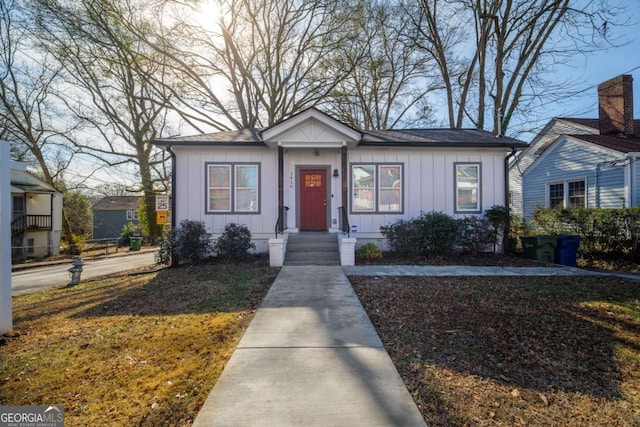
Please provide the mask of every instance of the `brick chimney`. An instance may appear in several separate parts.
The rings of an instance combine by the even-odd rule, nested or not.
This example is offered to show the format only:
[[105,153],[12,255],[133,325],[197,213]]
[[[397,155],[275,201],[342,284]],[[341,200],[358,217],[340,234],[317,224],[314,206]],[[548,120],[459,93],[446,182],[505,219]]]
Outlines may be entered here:
[[605,135],[617,135],[634,136],[633,104],[633,79],[631,75],[620,75],[598,85],[599,117],[599,122],[600,134]]

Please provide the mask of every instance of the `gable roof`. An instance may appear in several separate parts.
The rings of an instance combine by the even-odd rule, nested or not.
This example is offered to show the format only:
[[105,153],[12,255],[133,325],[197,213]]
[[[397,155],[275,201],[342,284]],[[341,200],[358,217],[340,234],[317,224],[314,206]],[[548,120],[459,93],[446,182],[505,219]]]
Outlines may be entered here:
[[136,210],[139,206],[140,203],[137,196],[106,196],[95,203],[91,208],[92,210],[97,211],[111,211],[132,210]]
[[478,129],[452,129],[448,128],[424,129],[364,130],[358,130],[335,119],[315,108],[310,108],[281,121],[266,129],[248,129],[210,133],[190,136],[179,136],[154,140],[153,144],[160,146],[182,146],[197,145],[214,146],[218,145],[247,146],[264,146],[273,145],[278,138],[300,125],[316,122],[330,128],[342,136],[345,141],[353,141],[355,145],[372,146],[459,147],[490,147],[523,148],[527,146],[525,142],[512,138],[502,136],[498,137],[490,132]]

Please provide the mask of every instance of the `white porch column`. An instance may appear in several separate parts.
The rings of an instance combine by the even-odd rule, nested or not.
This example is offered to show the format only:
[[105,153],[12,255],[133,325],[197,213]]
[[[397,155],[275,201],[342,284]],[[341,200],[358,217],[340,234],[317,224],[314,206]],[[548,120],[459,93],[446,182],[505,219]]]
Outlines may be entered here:
[[4,334],[12,329],[12,302],[11,279],[11,221],[10,168],[10,144],[6,141],[0,141],[0,334]]

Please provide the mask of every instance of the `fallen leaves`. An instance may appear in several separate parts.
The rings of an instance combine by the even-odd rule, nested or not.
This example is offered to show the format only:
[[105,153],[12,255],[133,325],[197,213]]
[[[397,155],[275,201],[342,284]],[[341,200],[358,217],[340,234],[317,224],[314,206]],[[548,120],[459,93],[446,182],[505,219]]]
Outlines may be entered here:
[[425,277],[383,278],[351,277],[352,284],[429,426],[470,425],[525,425],[529,426],[640,425],[640,334],[640,287],[637,282],[611,277]]

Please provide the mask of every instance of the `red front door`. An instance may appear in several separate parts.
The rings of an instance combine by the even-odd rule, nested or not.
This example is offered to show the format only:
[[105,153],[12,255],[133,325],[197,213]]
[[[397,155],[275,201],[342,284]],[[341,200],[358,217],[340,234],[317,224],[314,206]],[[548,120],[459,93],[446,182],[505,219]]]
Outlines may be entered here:
[[327,208],[327,190],[326,186],[327,172],[325,169],[305,169],[300,171],[300,229],[303,231],[327,231],[327,218],[326,214]]

